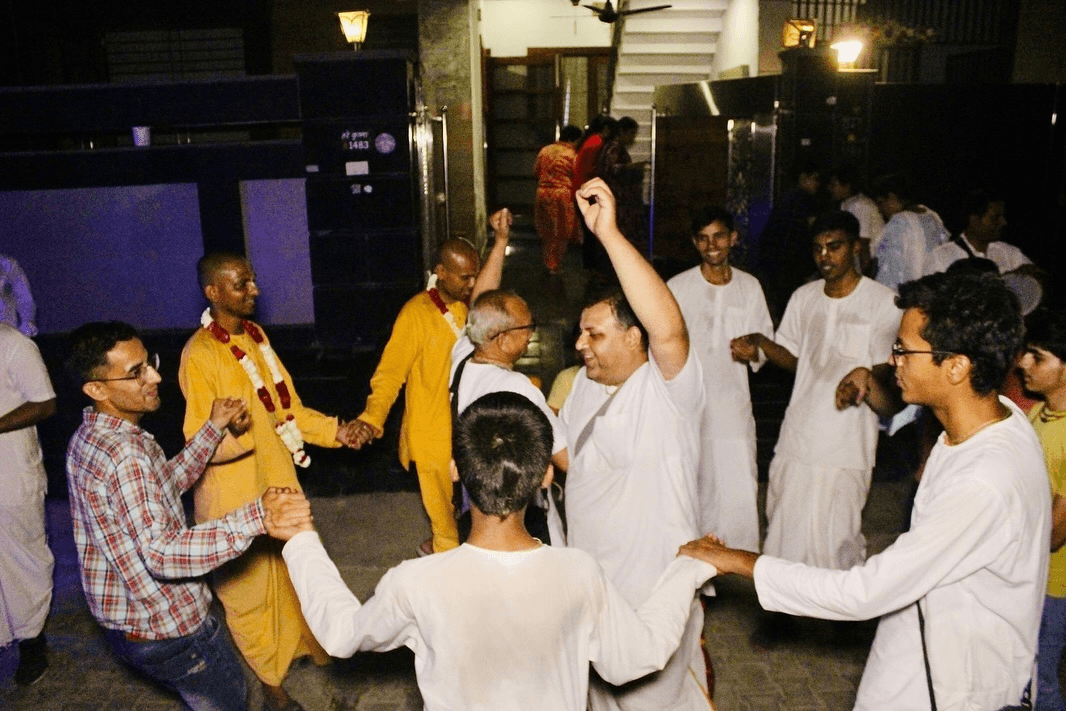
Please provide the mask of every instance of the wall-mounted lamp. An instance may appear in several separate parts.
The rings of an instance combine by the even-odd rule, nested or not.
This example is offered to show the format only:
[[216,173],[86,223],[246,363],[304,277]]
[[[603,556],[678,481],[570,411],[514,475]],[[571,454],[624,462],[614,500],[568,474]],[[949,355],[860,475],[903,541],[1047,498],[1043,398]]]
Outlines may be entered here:
[[337,12],[340,23],[347,42],[352,43],[355,50],[358,51],[365,38],[368,19],[370,15],[370,11],[352,11],[350,12]]
[[836,51],[838,64],[842,68],[851,68],[857,60],[863,48],[862,41],[855,39],[843,39],[832,43],[831,48]]
[[790,19],[785,22],[782,32],[782,47],[788,48],[793,47],[806,47],[810,48],[814,47],[816,25],[814,20],[806,19]]

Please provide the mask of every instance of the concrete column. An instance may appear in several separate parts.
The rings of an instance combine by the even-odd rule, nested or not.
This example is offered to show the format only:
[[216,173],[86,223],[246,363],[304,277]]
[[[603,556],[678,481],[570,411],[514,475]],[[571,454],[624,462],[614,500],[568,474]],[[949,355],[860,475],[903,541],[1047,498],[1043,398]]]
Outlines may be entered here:
[[440,106],[448,106],[451,225],[452,236],[465,237],[479,243],[486,229],[484,170],[484,131],[482,111],[482,77],[479,9],[477,0],[418,0],[419,48],[423,93],[426,104],[435,116]]

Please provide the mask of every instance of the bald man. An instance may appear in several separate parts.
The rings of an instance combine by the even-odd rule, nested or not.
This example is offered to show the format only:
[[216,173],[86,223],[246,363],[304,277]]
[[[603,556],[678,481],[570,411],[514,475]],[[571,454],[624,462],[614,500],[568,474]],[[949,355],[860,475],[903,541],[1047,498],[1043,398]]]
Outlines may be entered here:
[[370,385],[371,389],[364,412],[358,416],[353,428],[357,447],[382,436],[385,420],[401,388],[406,385],[405,410],[398,454],[405,468],[414,470],[418,478],[423,503],[431,524],[432,537],[419,547],[420,555],[444,551],[458,546],[458,535],[451,501],[452,489],[449,467],[451,456],[451,417],[448,391],[451,350],[465,327],[469,302],[482,292],[499,287],[511,222],[511,213],[505,208],[493,214],[488,220],[496,238],[483,267],[476,249],[467,241],[450,239],[441,245],[429,288],[410,299],[401,309]]
[[[309,464],[304,442],[328,448],[350,443],[351,426],[302,405],[287,371],[277,358],[263,329],[251,321],[259,293],[251,263],[240,254],[212,252],[197,264],[199,281],[210,307],[201,315],[201,327],[190,337],[181,354],[178,380],[186,400],[184,432],[189,439],[205,425],[216,398],[241,398],[247,405],[247,421],[228,430],[193,492],[197,524],[220,518],[239,507],[259,498],[271,486],[300,489],[295,467]],[[292,659],[311,654],[319,664],[329,659],[306,625],[280,553],[280,547],[265,538],[257,539],[242,555],[215,571],[214,588],[224,607],[234,642],[261,682],[268,709],[297,709],[282,686]]]

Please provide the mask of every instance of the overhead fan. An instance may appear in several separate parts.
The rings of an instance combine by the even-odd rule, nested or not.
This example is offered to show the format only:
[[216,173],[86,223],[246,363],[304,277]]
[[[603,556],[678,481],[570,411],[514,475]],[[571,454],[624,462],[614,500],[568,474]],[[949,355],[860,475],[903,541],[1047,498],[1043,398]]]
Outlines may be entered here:
[[[644,8],[637,9],[616,11],[613,6],[611,0],[606,0],[602,6],[586,5],[581,6],[591,10],[601,22],[608,23],[615,23],[620,17],[671,8],[673,5],[660,5]],[[580,4],[580,0],[570,0],[575,7]]]

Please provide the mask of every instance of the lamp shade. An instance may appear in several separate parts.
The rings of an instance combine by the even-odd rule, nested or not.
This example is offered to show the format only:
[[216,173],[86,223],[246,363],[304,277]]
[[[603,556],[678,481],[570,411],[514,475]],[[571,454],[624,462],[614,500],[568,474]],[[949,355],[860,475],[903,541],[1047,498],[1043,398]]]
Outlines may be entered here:
[[366,30],[370,11],[352,11],[350,12],[341,12],[337,13],[347,42],[351,43],[360,44],[365,40]]

